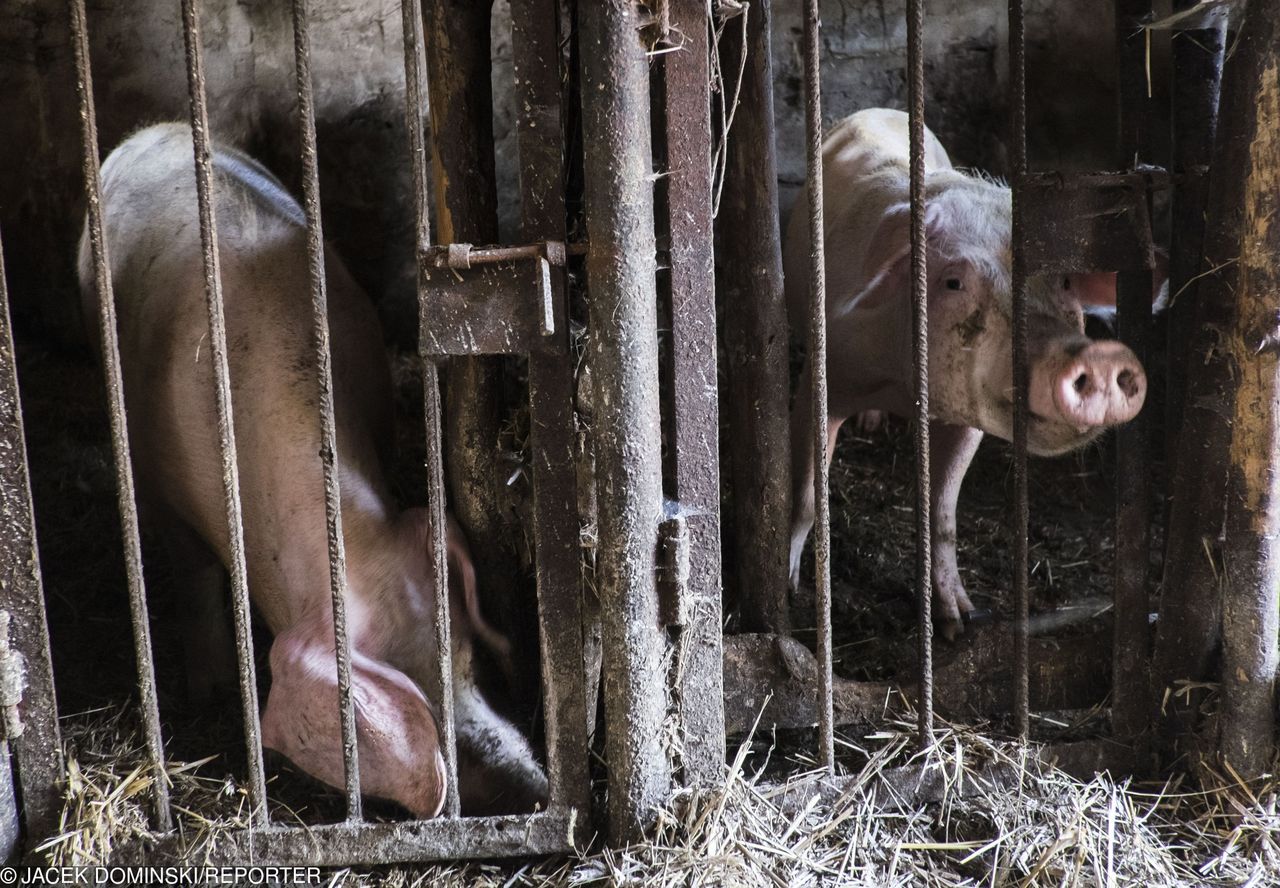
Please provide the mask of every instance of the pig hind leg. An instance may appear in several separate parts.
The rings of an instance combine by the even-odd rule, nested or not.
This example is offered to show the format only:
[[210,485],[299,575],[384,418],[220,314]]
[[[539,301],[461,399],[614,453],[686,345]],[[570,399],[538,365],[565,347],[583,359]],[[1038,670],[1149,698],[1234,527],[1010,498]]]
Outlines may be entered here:
[[[791,419],[791,447],[793,495],[789,571],[790,588],[798,589],[801,558],[805,544],[815,521],[814,487],[816,468],[812,424],[812,379],[807,361],[795,398]],[[838,433],[846,417],[829,415],[826,422],[827,436],[825,452],[826,465],[830,465],[834,454]]]
[[497,714],[479,692],[474,679],[470,649],[455,649],[453,661],[455,722],[458,745],[458,767],[461,805],[465,813],[472,816],[528,812],[537,807],[545,808],[548,800],[548,782],[526,739],[513,725]]

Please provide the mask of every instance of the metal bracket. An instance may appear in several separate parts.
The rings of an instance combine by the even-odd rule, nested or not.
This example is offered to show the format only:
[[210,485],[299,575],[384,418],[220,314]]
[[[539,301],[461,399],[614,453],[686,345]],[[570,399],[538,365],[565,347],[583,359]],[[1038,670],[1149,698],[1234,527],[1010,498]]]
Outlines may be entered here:
[[677,515],[663,520],[658,527],[658,541],[656,557],[656,576],[659,600],[660,618],[663,626],[682,626],[687,622],[688,612],[687,602],[690,573],[690,542],[688,525],[683,516]]
[[561,288],[552,286],[551,266],[564,267],[567,255],[581,253],[584,246],[551,241],[523,246],[477,248],[467,242],[424,247],[419,255],[419,297],[424,307],[420,340],[427,355],[521,354],[536,351],[551,351],[564,345],[566,337],[554,335],[567,329]]
[[1104,271],[1134,271],[1154,268],[1155,259],[1148,205],[1149,190],[1160,186],[1165,171],[1151,168],[1123,173],[1068,174],[1049,172],[1026,174],[1015,183],[1015,199],[1020,202],[1022,216],[1021,237],[1028,274]]
[[0,712],[1,716],[4,740],[15,740],[23,734],[24,729],[19,710],[26,687],[26,669],[25,660],[19,651],[11,647],[9,635],[10,615],[7,610],[0,610]]

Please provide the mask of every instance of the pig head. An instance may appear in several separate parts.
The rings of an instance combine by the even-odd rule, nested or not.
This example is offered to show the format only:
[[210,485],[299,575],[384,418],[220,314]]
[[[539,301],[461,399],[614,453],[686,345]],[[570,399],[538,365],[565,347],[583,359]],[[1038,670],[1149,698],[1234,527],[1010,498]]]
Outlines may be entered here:
[[[1005,185],[982,176],[955,170],[933,133],[926,133],[925,229],[926,233],[934,588],[935,616],[947,638],[958,634],[971,607],[956,565],[955,510],[961,482],[984,432],[1011,440],[1013,421],[1011,250],[1011,193]],[[831,460],[838,430],[846,419],[872,410],[914,416],[907,116],[902,112],[874,109],[854,114],[836,127],[824,144],[824,196],[829,397],[826,459]],[[1027,293],[1030,373],[1028,447],[1032,454],[1052,456],[1086,445],[1109,427],[1131,420],[1142,407],[1147,385],[1142,365],[1127,347],[1112,341],[1092,341],[1084,335],[1084,308],[1115,303],[1114,275],[1074,274],[1029,280]],[[811,367],[806,363],[792,413],[793,504],[791,581],[797,583],[801,551],[813,522],[813,450],[811,442]],[[792,214],[784,251],[788,307],[793,330],[805,329],[808,303],[808,202],[801,198]]]

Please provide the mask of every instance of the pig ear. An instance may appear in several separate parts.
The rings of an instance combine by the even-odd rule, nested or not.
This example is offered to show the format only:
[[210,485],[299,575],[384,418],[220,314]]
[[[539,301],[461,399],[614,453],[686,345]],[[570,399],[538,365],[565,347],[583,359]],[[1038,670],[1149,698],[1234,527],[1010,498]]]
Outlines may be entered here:
[[[420,818],[436,817],[444,804],[446,780],[435,721],[421,689],[404,674],[353,649],[351,683],[355,706],[361,783],[364,793],[395,801]],[[270,652],[272,683],[262,720],[263,745],[284,754],[301,770],[331,786],[342,787],[344,778],[336,667],[332,627],[298,626],[276,637]]]
[[1088,273],[1072,273],[1065,275],[1061,285],[1067,296],[1074,299],[1085,307],[1115,307],[1117,296],[1115,272],[1092,272]]
[[514,680],[514,668],[510,641],[487,622],[481,612],[478,600],[476,574],[464,533],[453,516],[449,514],[446,532],[449,584],[454,595],[460,595],[468,620],[471,633],[485,643],[498,660],[508,680]]
[[[901,203],[891,207],[886,211],[870,241],[863,268],[863,290],[850,301],[866,307],[878,305],[910,286],[907,277],[911,251],[910,236],[911,216],[909,203]],[[943,209],[933,202],[925,207],[926,240],[932,241],[946,233]]]

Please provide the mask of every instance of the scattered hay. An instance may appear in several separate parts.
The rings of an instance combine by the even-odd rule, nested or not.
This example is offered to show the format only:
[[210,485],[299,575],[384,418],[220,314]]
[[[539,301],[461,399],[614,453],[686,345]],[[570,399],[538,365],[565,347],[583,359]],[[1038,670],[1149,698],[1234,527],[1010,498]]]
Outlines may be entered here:
[[[915,753],[909,724],[905,722],[858,740],[870,757],[860,772],[836,786],[814,771],[795,774],[782,783],[766,784],[747,769],[747,746],[740,749],[723,788],[676,792],[648,842],[623,849],[590,848],[573,857],[554,860],[334,871],[330,885],[411,888],[418,886],[687,885],[798,886],[845,885],[908,886],[1089,886],[1274,885],[1280,883],[1280,816],[1275,808],[1280,781],[1248,786],[1231,774],[1204,769],[1199,790],[1184,789],[1182,778],[1163,785],[1140,785],[1101,774],[1083,783],[1039,762],[1030,748],[987,739],[965,728],[945,727],[929,752]],[[61,833],[41,848],[54,865],[105,862],[147,833],[148,778],[143,775],[144,749],[129,715],[106,710],[75,717],[65,725],[70,779]],[[171,767],[177,827],[213,843],[218,833],[244,826],[248,809],[246,792],[230,778],[205,776],[218,768],[209,760]],[[917,801],[914,788],[926,782],[908,774],[928,775],[941,790]]]

